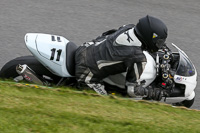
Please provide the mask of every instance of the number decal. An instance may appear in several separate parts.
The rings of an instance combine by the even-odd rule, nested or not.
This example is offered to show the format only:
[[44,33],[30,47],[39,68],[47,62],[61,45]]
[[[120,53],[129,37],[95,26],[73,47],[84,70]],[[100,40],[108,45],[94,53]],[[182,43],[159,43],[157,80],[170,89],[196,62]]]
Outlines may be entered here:
[[62,51],[60,48],[58,51],[57,49],[57,57],[56,61],[59,61],[60,60],[60,56]]
[[61,42],[61,41],[60,37],[57,37],[57,41],[60,42]]
[[54,48],[50,50],[52,51],[51,55],[50,60],[54,60],[55,53],[56,49]]
[[55,36],[51,36],[52,41],[56,41],[55,38]]
[[[60,50],[57,50],[57,56],[56,61],[60,61],[60,56],[62,52],[62,49],[58,49]],[[54,60],[55,53],[56,49],[54,48],[52,48],[51,51],[52,51],[51,55],[50,60]]]
[[58,35],[56,40],[56,36],[53,36],[52,34],[51,39],[53,41],[62,42],[60,36],[59,38]]

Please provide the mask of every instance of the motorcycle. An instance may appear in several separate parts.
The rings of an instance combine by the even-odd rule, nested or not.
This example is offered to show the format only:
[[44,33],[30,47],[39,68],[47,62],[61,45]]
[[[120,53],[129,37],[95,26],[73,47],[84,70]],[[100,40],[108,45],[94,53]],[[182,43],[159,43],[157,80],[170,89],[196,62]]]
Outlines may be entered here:
[[[55,35],[36,33],[27,33],[24,38],[26,46],[32,54],[34,56],[25,56],[19,57],[10,61],[3,66],[0,72],[0,78],[11,78],[16,81],[25,80],[41,85],[47,85],[56,84],[57,86],[64,85],[72,85],[77,84],[75,76],[75,52],[78,46],[72,42],[61,36]],[[140,78],[140,81],[143,87],[151,87],[155,88],[158,87],[163,89],[167,91],[168,95],[163,97],[161,101],[170,104],[177,106],[184,106],[189,108],[193,105],[195,97],[195,90],[197,83],[197,72],[194,65],[184,51],[174,44],[171,45],[179,52],[172,52],[166,47],[160,50],[155,54],[151,54],[146,51],[144,53],[147,59],[147,63],[143,72]],[[105,87],[108,92],[114,91],[119,93],[126,94],[125,83],[125,77],[126,73],[119,73],[121,74],[112,75],[104,79]],[[144,97],[140,97],[139,99],[152,100]]]

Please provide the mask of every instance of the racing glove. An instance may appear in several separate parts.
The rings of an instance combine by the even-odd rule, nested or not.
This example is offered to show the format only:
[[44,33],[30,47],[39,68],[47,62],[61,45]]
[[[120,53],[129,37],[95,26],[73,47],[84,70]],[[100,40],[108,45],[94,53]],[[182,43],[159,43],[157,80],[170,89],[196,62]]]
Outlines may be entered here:
[[138,85],[135,83],[128,83],[127,85],[126,83],[127,91],[127,92],[130,97],[141,96],[147,96],[148,94],[148,90],[140,85]]
[[167,90],[160,88],[153,88],[152,86],[148,86],[148,89],[149,93],[147,98],[159,101],[163,98],[161,97],[168,97],[169,96],[171,92],[168,90]]
[[132,84],[128,84],[127,87],[127,92],[129,96],[133,97],[137,96],[141,96],[146,98],[150,100],[152,99],[153,100],[159,101],[161,100],[165,93],[162,89],[158,88],[154,88],[150,86],[147,88],[140,86],[142,85],[137,85],[133,83]]
[[158,88],[153,88],[152,86],[148,86],[148,94],[146,98],[152,100],[160,101],[164,95],[164,93],[162,89]]

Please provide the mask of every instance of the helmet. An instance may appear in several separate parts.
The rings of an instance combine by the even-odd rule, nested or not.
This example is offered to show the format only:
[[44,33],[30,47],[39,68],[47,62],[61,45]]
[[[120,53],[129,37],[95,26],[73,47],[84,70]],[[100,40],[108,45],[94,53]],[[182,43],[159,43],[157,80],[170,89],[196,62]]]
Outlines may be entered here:
[[134,31],[139,40],[141,41],[143,45],[142,45],[144,49],[150,52],[154,52],[158,51],[158,49],[162,48],[165,43],[165,41],[167,37],[167,28],[165,24],[160,20],[154,17],[147,15],[147,16],[140,19],[136,26],[135,25]]

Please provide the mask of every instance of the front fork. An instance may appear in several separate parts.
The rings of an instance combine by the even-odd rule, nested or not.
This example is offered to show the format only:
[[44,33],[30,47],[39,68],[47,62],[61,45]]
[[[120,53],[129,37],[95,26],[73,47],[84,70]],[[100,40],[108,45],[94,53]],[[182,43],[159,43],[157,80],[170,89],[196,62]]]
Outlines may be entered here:
[[25,79],[30,82],[40,85],[48,85],[50,84],[41,77],[36,74],[31,68],[26,65],[27,64],[21,65],[20,64],[16,66],[16,70],[19,75],[20,75]]

